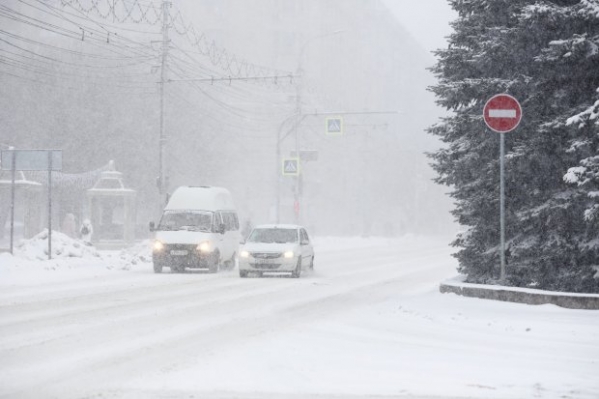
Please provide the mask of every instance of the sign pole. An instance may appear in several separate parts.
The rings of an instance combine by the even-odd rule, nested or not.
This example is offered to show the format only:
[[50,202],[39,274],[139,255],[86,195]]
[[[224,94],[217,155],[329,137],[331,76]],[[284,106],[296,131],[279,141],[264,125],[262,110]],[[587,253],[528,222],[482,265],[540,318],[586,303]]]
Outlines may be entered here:
[[16,151],[12,151],[11,168],[12,168],[11,173],[11,210],[10,233],[10,251],[11,255],[14,255],[13,251],[14,249],[14,228],[15,194],[15,190],[16,168]]
[[500,272],[500,280],[502,283],[505,279],[505,134],[500,134],[500,237],[500,244],[501,248],[500,255],[500,261],[501,265]]
[[52,151],[47,151],[48,157],[48,259],[51,260],[51,252],[52,246],[51,248],[52,228],[52,207],[51,203],[52,203],[51,199],[52,195],[52,167],[53,169],[52,160]]
[[504,93],[495,95],[488,100],[483,109],[483,117],[486,124],[491,130],[500,134],[500,250],[500,282],[504,282],[506,277],[505,262],[505,134],[515,129],[520,123],[522,116],[522,109],[520,104],[517,99]]

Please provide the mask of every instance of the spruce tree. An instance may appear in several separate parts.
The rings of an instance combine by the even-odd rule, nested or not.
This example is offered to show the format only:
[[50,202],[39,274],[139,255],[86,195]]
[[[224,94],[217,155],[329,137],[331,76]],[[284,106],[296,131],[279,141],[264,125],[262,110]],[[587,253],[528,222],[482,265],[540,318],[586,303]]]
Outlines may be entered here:
[[432,69],[439,82],[430,89],[436,94],[438,103],[450,111],[450,115],[428,129],[430,133],[438,136],[447,146],[431,155],[438,183],[450,185],[455,203],[454,215],[464,229],[452,244],[458,248],[459,271],[467,275],[470,282],[496,283],[499,276],[499,134],[487,130],[481,112],[486,101],[496,93],[510,93],[522,103],[523,117],[520,127],[506,136],[506,285],[575,292],[599,292],[599,228],[599,0],[452,0],[451,5],[458,13],[447,48],[436,52],[438,62]]

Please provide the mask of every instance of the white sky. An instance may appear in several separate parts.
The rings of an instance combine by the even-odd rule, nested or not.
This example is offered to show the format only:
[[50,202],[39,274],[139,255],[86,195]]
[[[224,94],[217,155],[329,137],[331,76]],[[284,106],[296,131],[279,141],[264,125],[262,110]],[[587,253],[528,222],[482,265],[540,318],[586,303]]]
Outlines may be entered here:
[[446,0],[382,0],[394,13],[400,22],[419,43],[429,52],[437,49],[446,47],[446,41],[445,37],[451,33],[451,28],[448,24],[458,16],[451,8]]

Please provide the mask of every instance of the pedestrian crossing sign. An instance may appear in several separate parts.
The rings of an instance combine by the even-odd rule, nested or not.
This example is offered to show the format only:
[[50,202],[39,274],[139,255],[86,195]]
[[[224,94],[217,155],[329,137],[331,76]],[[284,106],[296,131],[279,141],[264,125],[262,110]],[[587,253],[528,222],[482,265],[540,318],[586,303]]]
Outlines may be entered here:
[[326,118],[326,134],[329,135],[342,135],[343,133],[343,121],[342,117],[339,116],[335,117]]
[[300,174],[299,169],[299,158],[285,158],[287,159],[283,159],[283,175],[287,175],[296,176]]
[[284,159],[283,160],[283,175],[286,176],[298,176],[299,174],[299,158],[286,158]]

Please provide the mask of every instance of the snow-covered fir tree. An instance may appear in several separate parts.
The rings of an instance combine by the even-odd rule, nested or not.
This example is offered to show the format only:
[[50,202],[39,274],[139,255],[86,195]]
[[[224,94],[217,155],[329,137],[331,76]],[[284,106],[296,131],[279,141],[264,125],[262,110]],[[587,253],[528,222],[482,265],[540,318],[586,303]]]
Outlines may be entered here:
[[496,93],[509,93],[519,100],[523,108],[523,119],[518,128],[506,136],[506,285],[578,292],[599,292],[599,184],[599,0],[450,0],[459,17],[454,22],[448,48],[436,52],[438,63],[432,68],[439,82],[432,89],[441,105],[451,111],[450,116],[428,129],[448,145],[431,155],[438,182],[451,186],[455,203],[454,216],[465,229],[453,243],[458,249],[459,270],[472,282],[493,283],[499,279],[499,135],[486,128],[482,115],[483,105]]

